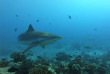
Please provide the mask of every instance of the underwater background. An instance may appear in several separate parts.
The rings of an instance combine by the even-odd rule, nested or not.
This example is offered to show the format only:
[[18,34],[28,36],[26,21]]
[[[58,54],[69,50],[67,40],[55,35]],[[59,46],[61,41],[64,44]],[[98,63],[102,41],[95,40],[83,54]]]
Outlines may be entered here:
[[[56,74],[103,74],[110,74],[109,69],[110,71],[110,53],[109,55],[110,49],[110,1],[108,0],[0,0],[0,59],[7,59],[10,64],[9,60],[13,60],[10,57],[10,55],[15,52],[21,52],[28,46],[23,45],[18,42],[18,36],[22,33],[27,31],[29,24],[32,24],[33,28],[37,31],[46,32],[58,35],[62,37],[64,37],[63,38],[50,45],[47,45],[45,49],[40,48],[42,47],[37,46],[33,48],[27,52],[28,56],[27,58],[28,58],[35,61],[36,59],[37,58],[42,57],[46,59],[48,58],[51,59],[51,63],[56,62],[62,62],[60,61],[66,62],[64,61],[71,63],[71,61],[78,57],[86,62],[96,63],[99,67],[101,65],[106,71],[105,73],[101,72],[99,73],[99,70],[96,71],[91,69],[90,70],[95,71],[91,73],[87,70],[82,73],[82,65],[79,73],[73,70],[76,70],[74,69],[73,68],[71,72],[69,68],[66,71],[68,72],[64,72],[65,70],[62,70],[57,72],[55,68],[54,71],[55,72],[51,74],[57,73]],[[24,72],[20,71],[20,67],[16,74],[47,74],[45,73],[38,73]],[[64,59],[65,56],[69,58],[71,56],[71,60],[69,59],[69,62],[65,57]],[[91,58],[93,59],[89,60],[86,58]],[[89,57],[84,57],[82,56],[87,56]],[[63,61],[61,58],[64,58]],[[94,59],[95,57],[95,61],[93,61]],[[5,73],[3,72],[3,74],[7,74]],[[104,62],[101,61],[104,60]],[[98,63],[95,62],[98,61]]]

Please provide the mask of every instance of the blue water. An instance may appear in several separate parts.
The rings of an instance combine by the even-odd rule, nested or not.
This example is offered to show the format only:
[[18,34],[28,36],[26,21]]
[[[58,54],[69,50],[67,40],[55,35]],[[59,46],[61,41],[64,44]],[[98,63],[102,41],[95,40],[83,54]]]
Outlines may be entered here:
[[[73,52],[74,51],[72,47],[76,44],[76,45],[79,44],[79,46],[83,47],[85,45],[92,47],[91,50],[98,49],[96,50],[100,50],[100,48],[104,49],[105,52],[109,50],[110,48],[110,5],[110,1],[108,0],[1,0],[0,3],[0,53],[3,52],[5,52],[0,56],[5,56],[11,53],[11,52],[20,51],[21,51],[27,47],[22,45],[18,42],[17,38],[19,35],[20,34],[24,32],[28,29],[28,25],[31,24],[36,31],[48,32],[54,34],[56,34],[63,37],[63,39],[58,41],[54,44],[50,45],[47,46],[46,50],[41,50],[41,48],[40,47],[36,47],[31,50],[38,54],[43,52],[46,53],[53,53],[59,51],[64,51],[71,53]],[[68,16],[72,16],[70,20]],[[15,28],[17,28],[17,30],[15,33]],[[36,20],[39,20],[39,22],[36,22]],[[72,52],[68,52],[70,51],[72,51]]]

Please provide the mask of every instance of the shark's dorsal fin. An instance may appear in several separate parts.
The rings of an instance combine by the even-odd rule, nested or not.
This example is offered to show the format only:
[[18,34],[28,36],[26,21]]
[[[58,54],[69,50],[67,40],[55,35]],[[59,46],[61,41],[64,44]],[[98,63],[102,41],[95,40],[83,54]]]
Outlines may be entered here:
[[34,31],[34,30],[31,24],[30,24],[27,31],[25,32],[29,32]]

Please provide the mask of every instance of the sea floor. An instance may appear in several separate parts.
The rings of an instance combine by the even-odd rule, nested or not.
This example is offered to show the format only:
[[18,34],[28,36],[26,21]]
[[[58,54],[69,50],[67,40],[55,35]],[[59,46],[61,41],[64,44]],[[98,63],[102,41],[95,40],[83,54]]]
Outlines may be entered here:
[[[66,48],[64,47],[57,48],[59,47],[56,48],[56,47],[49,46],[51,47],[47,47],[44,49],[40,48],[42,47],[37,47],[33,48],[26,53],[27,56],[28,54],[27,58],[35,61],[37,57],[38,58],[40,56],[46,58],[52,59],[53,60],[51,61],[56,60],[56,54],[60,53],[58,52],[62,52],[66,53],[66,54],[71,56],[72,57],[71,61],[72,60],[76,59],[77,56],[81,56],[82,57],[86,55],[91,58],[92,57],[93,58],[99,58],[106,54],[108,52],[104,50],[94,49],[89,49],[81,48],[80,50],[76,48],[77,49],[69,49],[67,46]],[[0,50],[0,52],[2,52],[0,55],[0,59],[7,59],[8,61],[12,61],[13,59],[14,58],[10,58],[10,55],[14,52],[22,52],[23,50],[21,49],[25,49],[25,47],[20,45],[15,45],[14,47],[6,48],[1,47]],[[9,66],[5,67],[1,67],[0,70],[0,74],[15,74],[15,72],[7,72],[7,70],[11,67]],[[106,60],[108,63],[110,66],[110,60]],[[58,61],[62,59],[57,59]],[[85,62],[88,60],[87,58]],[[86,59],[81,58],[84,60]],[[96,63],[93,61],[92,61],[92,62]],[[96,61],[96,59],[94,60]],[[100,61],[98,59],[97,60]],[[104,59],[105,61],[105,58]]]
[[15,72],[10,72],[6,71],[10,68],[8,67],[3,67],[5,68],[0,68],[0,74],[15,74]]

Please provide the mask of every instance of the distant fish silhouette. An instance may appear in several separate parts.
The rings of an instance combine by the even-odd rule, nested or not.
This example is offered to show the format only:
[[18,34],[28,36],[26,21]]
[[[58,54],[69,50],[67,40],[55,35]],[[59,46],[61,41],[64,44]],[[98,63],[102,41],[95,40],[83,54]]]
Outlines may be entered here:
[[36,22],[39,22],[41,20],[36,20]]
[[97,31],[99,29],[95,28],[94,31]]
[[16,14],[16,17],[18,17],[18,14]]
[[95,53],[94,53],[95,55],[97,54]]
[[71,16],[69,14],[68,18],[71,20]]
[[15,33],[17,30],[17,28],[15,28]]
[[92,49],[91,48],[90,46],[84,46],[84,48],[88,49]]
[[52,23],[49,23],[50,26]]

